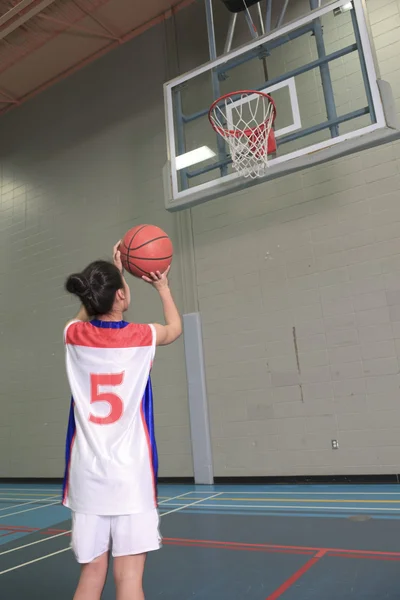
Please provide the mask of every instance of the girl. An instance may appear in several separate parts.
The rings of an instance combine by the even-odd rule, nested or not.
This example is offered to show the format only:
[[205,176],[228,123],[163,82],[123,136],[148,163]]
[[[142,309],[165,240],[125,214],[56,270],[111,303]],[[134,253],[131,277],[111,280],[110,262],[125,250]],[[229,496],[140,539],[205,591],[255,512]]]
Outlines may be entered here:
[[65,289],[80,299],[82,306],[76,318],[68,323],[64,331],[67,373],[72,395],[67,441],[67,455],[63,502],[72,512],[72,547],[78,562],[82,564],[81,574],[74,600],[100,600],[107,573],[110,547],[114,558],[114,576],[118,600],[144,600],[142,581],[146,553],[160,548],[159,521],[156,495],[157,455],[155,443],[150,373],[157,345],[166,345],[175,341],[182,333],[181,320],[168,285],[168,270],[163,274],[157,272],[143,278],[158,291],[163,307],[166,324],[140,325],[126,322],[122,317],[130,304],[130,290],[124,278],[118,242],[113,251],[114,264],[104,261],[93,262],[80,273],[68,276]]

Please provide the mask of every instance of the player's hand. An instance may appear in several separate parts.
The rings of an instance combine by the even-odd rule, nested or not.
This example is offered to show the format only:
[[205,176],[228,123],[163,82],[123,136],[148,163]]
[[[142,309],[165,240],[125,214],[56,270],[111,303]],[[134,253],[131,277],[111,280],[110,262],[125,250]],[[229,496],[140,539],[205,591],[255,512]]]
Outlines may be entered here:
[[170,265],[163,274],[159,271],[150,273],[149,276],[142,276],[142,279],[148,283],[150,283],[156,290],[160,291],[164,289],[168,289],[169,285],[168,278],[168,274],[170,270]]
[[114,265],[118,268],[121,273],[123,273],[123,265],[122,265],[120,248],[121,240],[113,247],[113,259]]

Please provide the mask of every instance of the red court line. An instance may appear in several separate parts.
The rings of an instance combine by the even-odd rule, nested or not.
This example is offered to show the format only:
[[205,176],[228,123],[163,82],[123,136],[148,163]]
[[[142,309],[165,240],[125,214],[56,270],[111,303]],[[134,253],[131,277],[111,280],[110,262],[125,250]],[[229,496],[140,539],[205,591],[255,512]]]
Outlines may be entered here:
[[32,532],[41,531],[37,528],[33,528],[22,526],[13,526],[1,525],[0,528],[1,531],[23,532]]
[[167,545],[183,547],[194,547],[210,549],[222,549],[238,551],[257,552],[262,552],[280,554],[301,555],[312,556],[313,553],[307,550],[297,550],[293,551],[291,550],[270,548],[267,546],[250,545],[246,544],[245,545],[224,543],[223,545],[204,542],[192,542],[190,541],[186,542],[181,540],[177,541],[172,539],[167,539],[163,538],[163,542]]
[[278,588],[270,595],[268,596],[266,600],[276,600],[279,598],[291,587],[308,571],[325,555],[325,551],[321,550],[312,558],[308,561],[299,569],[292,575]]
[[202,540],[183,538],[163,538],[165,544],[174,543],[178,545],[178,541],[184,545],[206,544],[215,547],[228,548],[230,549],[234,547],[244,550],[255,548],[274,550],[278,552],[283,551],[290,553],[294,553],[307,551],[311,554],[318,553],[322,551],[327,555],[334,556],[340,553],[341,556],[362,558],[377,557],[387,557],[400,559],[400,552],[378,551],[372,551],[351,549],[331,548],[326,548],[302,546],[296,546],[269,544],[254,544],[231,542],[212,540]]
[[[314,558],[322,552],[324,556],[346,558],[382,560],[391,560],[400,561],[400,552],[359,550],[355,549],[326,548],[270,544],[261,544],[238,542],[184,538],[174,538],[164,537],[162,542],[166,545],[171,545],[189,547],[196,547],[248,551],[273,552],[287,554],[297,554],[311,556]],[[55,535],[62,533],[68,533],[68,530],[55,528],[43,529],[21,526],[0,525],[0,531],[8,531],[12,533],[37,533],[48,536]]]
[[0,535],[0,539],[2,537],[5,537],[13,534],[15,532],[13,531],[9,531]]
[[270,595],[268,596],[266,600],[276,600],[279,598],[291,587],[308,571],[326,554],[326,551],[320,550],[315,556],[308,561],[299,569],[292,575],[278,588]]
[[332,557],[336,557],[350,559],[370,560],[379,561],[395,561],[400,562],[400,556],[387,554],[388,555],[380,555],[376,554],[368,555],[357,553],[346,553],[344,554],[340,552],[330,552],[326,555]]

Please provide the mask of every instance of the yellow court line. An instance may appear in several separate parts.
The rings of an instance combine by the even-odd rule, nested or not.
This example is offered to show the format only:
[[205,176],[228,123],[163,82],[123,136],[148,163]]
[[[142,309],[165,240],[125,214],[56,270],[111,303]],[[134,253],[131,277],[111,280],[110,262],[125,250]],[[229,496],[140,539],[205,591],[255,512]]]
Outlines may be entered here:
[[295,498],[275,498],[277,497],[269,498],[245,498],[227,497],[223,496],[221,497],[215,498],[215,501],[242,501],[246,502],[250,501],[263,502],[284,502],[301,503],[305,502],[322,503],[376,503],[380,504],[393,503],[400,503],[400,500],[382,500],[352,499],[311,499],[303,498],[299,499]]

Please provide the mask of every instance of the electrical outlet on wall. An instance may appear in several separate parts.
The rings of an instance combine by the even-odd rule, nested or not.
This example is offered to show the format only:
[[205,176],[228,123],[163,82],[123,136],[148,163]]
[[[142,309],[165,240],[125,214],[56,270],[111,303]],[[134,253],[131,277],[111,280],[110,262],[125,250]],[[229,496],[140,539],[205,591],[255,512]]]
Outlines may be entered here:
[[338,440],[332,440],[332,449],[336,450],[339,449],[339,444]]

